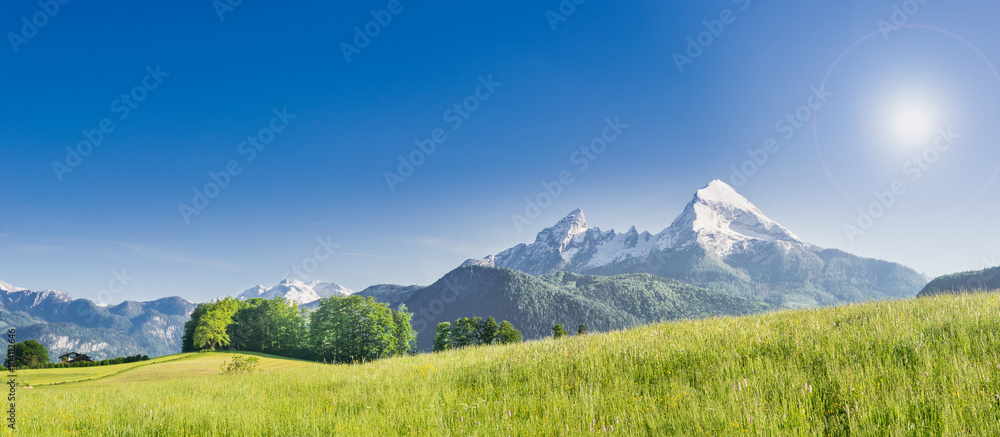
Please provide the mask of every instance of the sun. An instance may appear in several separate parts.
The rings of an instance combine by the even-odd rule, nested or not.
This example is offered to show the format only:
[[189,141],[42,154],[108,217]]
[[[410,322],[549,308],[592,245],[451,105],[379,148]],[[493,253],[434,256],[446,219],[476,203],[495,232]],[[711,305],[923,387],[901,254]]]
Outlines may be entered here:
[[905,99],[896,103],[889,109],[887,124],[889,137],[896,143],[907,148],[927,146],[932,142],[937,128],[937,117],[931,105],[918,99]]

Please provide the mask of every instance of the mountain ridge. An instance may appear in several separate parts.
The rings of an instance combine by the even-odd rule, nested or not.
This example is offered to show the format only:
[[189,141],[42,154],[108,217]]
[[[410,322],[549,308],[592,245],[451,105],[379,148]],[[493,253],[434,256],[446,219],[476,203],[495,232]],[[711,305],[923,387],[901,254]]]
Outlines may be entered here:
[[925,297],[940,294],[955,294],[968,292],[994,290],[1000,290],[1000,266],[996,266],[979,270],[960,272],[941,276],[930,281],[920,292],[917,297]]
[[238,295],[237,299],[244,300],[256,298],[272,299],[279,296],[303,306],[335,295],[347,296],[355,293],[354,291],[335,283],[315,281],[307,282],[295,279],[285,279],[272,287],[266,287],[259,285],[250,288]]
[[[860,257],[839,250],[822,248],[804,241],[794,233],[768,217],[748,200],[722,181],[715,180],[696,192],[681,214],[659,233],[639,232],[633,226],[624,234],[587,227],[582,210],[575,210],[554,226],[541,231],[531,245],[522,243],[493,255],[465,261],[461,266],[486,266],[507,267],[534,275],[543,275],[561,271],[590,275],[613,275],[631,273],[650,273],[715,290],[768,302],[774,306],[794,308],[854,302],[872,298],[913,297],[927,282],[918,272],[896,263]],[[844,287],[836,280],[845,281],[852,286]],[[884,281],[887,276],[898,280]],[[851,271],[842,272],[848,265]]]
[[167,297],[147,302],[125,301],[116,305],[101,305],[87,299],[73,299],[67,292],[60,290],[33,290],[13,286],[0,280],[0,328],[15,328],[18,342],[33,339],[47,345],[52,361],[63,353],[72,352],[85,353],[96,359],[142,354],[155,356],[173,353],[179,350],[183,325],[195,307],[194,303],[179,297]]

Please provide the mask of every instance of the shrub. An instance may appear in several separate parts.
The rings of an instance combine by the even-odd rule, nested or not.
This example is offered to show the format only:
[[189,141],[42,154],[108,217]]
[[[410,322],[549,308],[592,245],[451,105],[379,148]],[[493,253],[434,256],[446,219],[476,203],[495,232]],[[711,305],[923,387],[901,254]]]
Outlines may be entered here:
[[228,362],[223,362],[221,366],[222,368],[223,374],[230,374],[251,373],[256,370],[260,360],[259,357],[254,356],[236,355]]

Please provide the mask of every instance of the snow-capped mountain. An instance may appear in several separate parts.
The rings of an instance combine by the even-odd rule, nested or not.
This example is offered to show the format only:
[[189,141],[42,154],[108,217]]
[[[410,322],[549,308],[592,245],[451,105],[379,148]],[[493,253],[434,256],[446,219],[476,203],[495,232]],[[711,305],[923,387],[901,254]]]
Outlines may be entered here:
[[0,294],[4,301],[18,304],[26,309],[32,308],[46,301],[66,302],[72,300],[69,294],[61,290],[51,290],[35,291],[24,288],[14,286],[0,280]]
[[743,295],[787,307],[824,305],[863,300],[869,298],[908,297],[917,293],[926,282],[920,274],[901,265],[857,257],[840,251],[823,249],[805,242],[792,232],[766,216],[762,211],[724,182],[716,180],[696,192],[693,199],[670,225],[659,233],[639,232],[633,227],[623,233],[588,227],[582,211],[575,210],[555,225],[540,232],[532,244],[522,244],[482,259],[466,261],[463,265],[507,267],[535,275],[566,271],[583,274],[612,275],[627,273],[651,273],[734,294]]
[[279,296],[302,305],[308,304],[319,300],[337,295],[347,296],[355,292],[336,283],[326,283],[318,281],[304,282],[293,279],[285,279],[275,286],[269,288],[259,285],[248,289],[239,295],[237,299],[244,300],[256,298],[272,299]]
[[782,241],[790,244],[803,245],[803,241],[793,233],[766,216],[755,206],[724,182],[715,180],[703,189],[697,191],[693,199],[678,218],[659,236],[657,246],[662,249],[671,248],[682,248],[696,244],[709,248],[719,256],[723,257],[744,250],[749,243],[755,241],[773,242]]

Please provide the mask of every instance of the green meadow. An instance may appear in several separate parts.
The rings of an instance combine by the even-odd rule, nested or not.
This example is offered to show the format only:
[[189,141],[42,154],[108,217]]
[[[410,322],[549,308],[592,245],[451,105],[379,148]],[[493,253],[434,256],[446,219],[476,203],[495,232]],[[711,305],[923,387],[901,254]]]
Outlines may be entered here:
[[328,365],[262,355],[258,370],[252,374],[221,375],[220,366],[235,354],[227,352],[184,354],[107,368],[57,369],[19,372],[20,381],[34,388],[18,387],[17,433],[5,428],[4,435],[51,436],[385,436],[394,435],[519,436],[607,434],[634,435],[952,436],[1000,434],[1000,295],[980,293],[731,317],[663,323],[622,331],[402,357],[355,365]]

